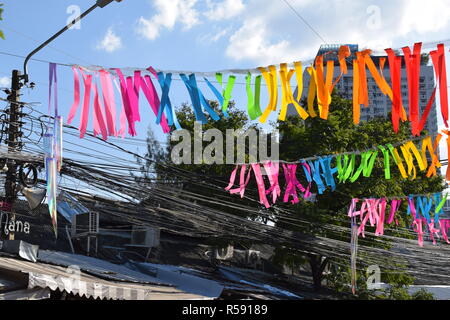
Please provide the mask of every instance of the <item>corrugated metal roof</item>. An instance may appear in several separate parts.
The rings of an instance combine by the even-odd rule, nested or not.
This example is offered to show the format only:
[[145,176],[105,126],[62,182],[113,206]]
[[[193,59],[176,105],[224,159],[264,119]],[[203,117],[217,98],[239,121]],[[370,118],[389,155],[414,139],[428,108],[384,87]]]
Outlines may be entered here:
[[200,277],[195,274],[194,270],[187,268],[173,266],[148,263],[136,263],[134,264],[140,271],[155,272],[158,279],[171,283],[181,290],[193,293],[212,298],[216,298],[220,296],[225,286],[220,285],[218,282]]
[[74,267],[68,269],[62,266],[57,266],[40,262],[35,263],[14,258],[2,256],[0,259],[0,274],[2,269],[25,273],[29,275],[29,281],[28,286],[30,290],[35,287],[64,290],[69,293],[82,296],[104,299],[137,300],[202,300],[211,298],[200,295],[192,294],[173,287],[150,284],[145,284],[115,281],[102,279],[82,271],[78,272]]
[[139,283],[146,283],[171,286],[171,284],[153,276],[132,270],[124,266],[111,263],[106,261],[91,257],[80,255],[63,252],[59,252],[44,250],[39,250],[38,257],[38,261],[66,267],[73,266],[77,266],[82,270],[100,277],[117,281],[123,281]]

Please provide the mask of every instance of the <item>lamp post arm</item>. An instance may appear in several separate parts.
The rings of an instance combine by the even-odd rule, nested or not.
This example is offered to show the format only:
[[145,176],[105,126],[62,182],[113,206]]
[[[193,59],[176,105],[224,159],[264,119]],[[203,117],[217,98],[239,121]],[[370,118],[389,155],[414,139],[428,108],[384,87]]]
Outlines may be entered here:
[[96,1],[98,2],[84,12],[78,17],[74,19],[74,20],[59,31],[56,33],[54,35],[39,46],[30,53],[27,56],[24,62],[24,66],[23,67],[24,73],[22,77],[24,80],[25,85],[28,81],[27,65],[32,56],[34,55],[63,33],[68,30],[68,29],[79,21],[92,11],[99,6],[99,7],[103,7],[108,4],[112,1],[106,0],[102,0],[100,1]]

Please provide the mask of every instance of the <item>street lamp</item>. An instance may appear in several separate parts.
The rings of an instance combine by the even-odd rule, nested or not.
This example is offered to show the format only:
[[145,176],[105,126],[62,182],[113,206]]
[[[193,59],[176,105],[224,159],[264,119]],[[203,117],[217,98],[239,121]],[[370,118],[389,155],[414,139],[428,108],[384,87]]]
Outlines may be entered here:
[[[23,70],[25,74],[21,75],[19,70],[13,70],[12,74],[11,91],[8,97],[8,100],[10,104],[7,114],[9,114],[8,137],[8,151],[11,152],[17,151],[21,149],[21,143],[17,140],[21,135],[21,128],[22,124],[21,119],[23,114],[21,111],[22,105],[20,102],[20,91],[22,86],[27,84],[29,79],[27,71],[27,64],[31,57],[83,18],[88,14],[98,7],[102,8],[114,1],[114,0],[97,0],[95,4],[75,19],[30,53],[29,53],[24,62]],[[7,159],[7,169],[5,184],[5,202],[11,209],[11,218],[15,220],[15,215],[12,209],[12,205],[17,195],[16,181],[17,179],[17,162],[12,159]],[[10,240],[14,240],[14,234],[12,231],[9,235]],[[33,82],[29,85],[33,88]],[[120,2],[123,0],[116,0],[115,1]]]
[[[96,3],[84,12],[78,17],[74,19],[71,23],[67,24],[67,25],[38,47],[30,53],[29,53],[24,62],[24,67],[23,65],[24,74],[20,77],[24,80],[24,84],[27,84],[29,79],[27,71],[27,64],[31,57],[63,33],[91,12],[98,7],[102,8],[114,1],[114,0],[97,0]],[[115,0],[116,2],[120,2],[123,0]]]

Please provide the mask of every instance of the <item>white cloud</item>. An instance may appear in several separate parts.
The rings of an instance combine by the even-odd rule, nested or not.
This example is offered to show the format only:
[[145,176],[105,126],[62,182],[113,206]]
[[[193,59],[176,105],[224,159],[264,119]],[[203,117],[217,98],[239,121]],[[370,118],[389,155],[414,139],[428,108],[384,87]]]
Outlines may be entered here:
[[7,76],[2,76],[4,77],[0,77],[0,87],[10,87],[11,85],[11,78]]
[[[172,30],[180,26],[185,31],[205,22],[196,41],[212,44],[223,42],[227,47],[225,51],[226,56],[236,61],[249,61],[255,63],[273,63],[284,61],[303,60],[314,57],[322,41],[321,36],[329,44],[354,43],[359,44],[361,48],[371,48],[379,52],[389,46],[401,46],[419,41],[425,42],[448,38],[450,19],[450,10],[444,10],[450,6],[450,0],[434,0],[428,3],[420,0],[379,0],[375,2],[371,0],[334,0],[288,0],[297,13],[282,1],[264,0],[153,0],[153,16],[139,18],[137,32],[148,39],[153,40],[159,37],[164,30]],[[302,18],[308,22],[311,28],[305,24]]]
[[272,43],[268,40],[268,33],[266,24],[262,20],[255,18],[244,21],[244,25],[229,38],[229,44],[226,51],[226,55],[236,60],[244,60],[249,59],[263,64],[267,64],[292,57],[293,52],[289,41],[282,40]]
[[198,42],[203,43],[209,43],[209,44],[218,42],[218,41],[224,37],[230,32],[231,28],[227,28],[223,29],[215,28],[215,31],[212,32],[204,35],[202,35],[197,38]]
[[411,45],[415,42],[421,41],[426,42],[436,40],[447,39],[450,22],[450,11],[442,8],[449,8],[450,0],[433,0],[432,4],[418,0],[402,0],[396,1],[380,0],[376,2],[369,0],[362,1],[346,0],[329,1],[325,0],[288,0],[297,11],[312,27],[314,31],[310,28],[287,6],[282,1],[264,0],[250,0],[242,14],[241,25],[229,36],[226,55],[236,61],[248,60],[258,63],[273,63],[286,61],[303,60],[314,57],[322,41],[317,33],[331,44],[339,44],[352,43],[359,44],[360,48],[371,48],[382,52],[385,47]]
[[100,50],[104,50],[108,52],[113,52],[121,48],[122,48],[122,43],[121,38],[114,33],[111,27],[109,27],[103,39],[98,43],[96,48]]
[[426,2],[418,0],[408,0],[402,17],[400,30],[401,34],[407,34],[412,31],[414,31],[420,34],[424,34],[430,32],[435,32],[441,30],[449,24],[450,14],[450,10],[448,10],[450,3],[448,0],[434,0],[431,2]]
[[242,0],[224,0],[219,3],[212,3],[211,0],[207,0],[206,3],[209,10],[203,14],[210,20],[218,20],[216,21],[233,18],[238,15],[244,11],[245,7]]
[[173,0],[169,1],[165,0],[155,0],[154,4],[155,10],[157,13],[149,19],[142,17],[139,18],[138,22],[137,33],[152,41],[160,36],[161,29],[165,28],[171,30],[179,20],[184,30],[188,30],[199,23],[198,12],[194,7],[198,0]]

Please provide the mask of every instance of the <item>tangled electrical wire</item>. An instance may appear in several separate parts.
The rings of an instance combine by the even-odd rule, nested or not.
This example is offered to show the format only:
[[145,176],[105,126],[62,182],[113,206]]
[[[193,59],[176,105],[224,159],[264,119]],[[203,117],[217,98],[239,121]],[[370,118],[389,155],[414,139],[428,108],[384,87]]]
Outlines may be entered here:
[[[131,145],[145,146],[147,141],[132,138],[103,140],[89,133],[82,141],[78,139],[77,128],[64,124],[64,159],[59,184],[60,188],[74,195],[89,208],[98,212],[104,217],[111,217],[131,224],[156,227],[168,232],[192,237],[224,239],[236,242],[248,242],[269,244],[275,247],[285,247],[303,255],[318,255],[330,258],[334,264],[346,267],[350,259],[350,225],[346,218],[329,212],[319,213],[331,215],[330,223],[319,223],[302,218],[291,209],[280,205],[267,210],[258,203],[256,188],[248,188],[243,201],[230,201],[230,196],[223,191],[226,182],[217,178],[185,170],[167,163],[156,162],[160,171],[151,173],[144,182],[136,182],[143,169],[137,160],[155,162],[155,160],[126,149]],[[405,269],[419,281],[438,284],[450,283],[450,276],[447,270],[447,262],[450,256],[450,247],[443,245],[420,248],[412,237],[414,233],[411,229],[397,227],[391,231],[388,227],[385,236],[377,237],[372,233],[366,232],[367,237],[359,240],[358,249],[358,270],[362,272],[370,265],[384,267],[386,273],[400,273]],[[0,158],[13,157],[17,160],[39,164],[43,158],[43,150],[40,144],[42,136],[46,130],[47,116],[29,106],[31,112],[24,117],[23,136],[24,147],[20,153],[0,152]],[[207,190],[207,195],[180,188],[180,182]],[[317,235],[310,234],[311,229],[318,230]],[[163,171],[165,178],[158,176]]]

